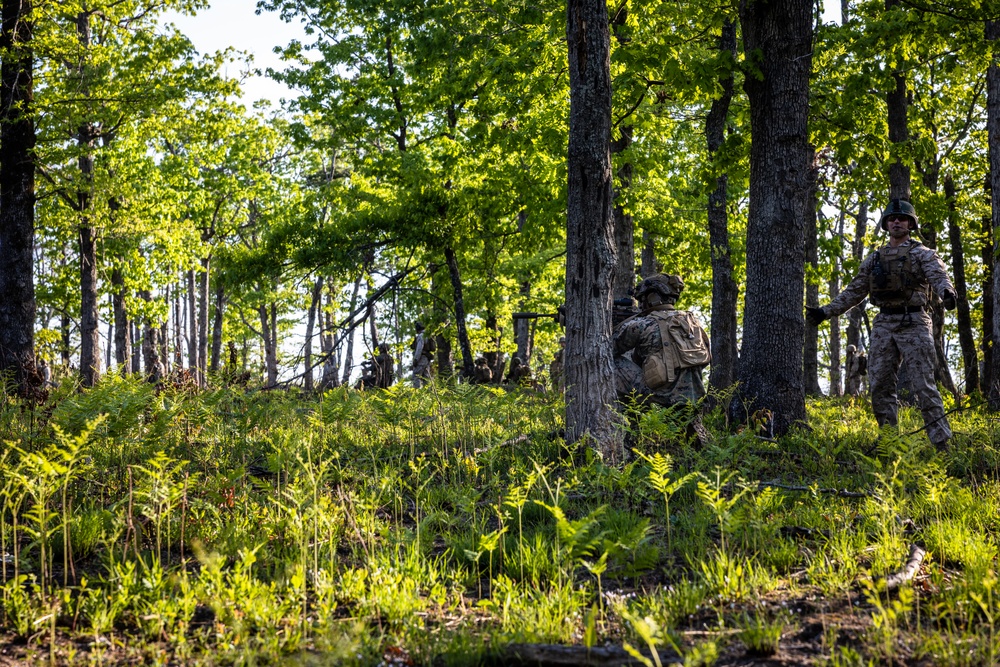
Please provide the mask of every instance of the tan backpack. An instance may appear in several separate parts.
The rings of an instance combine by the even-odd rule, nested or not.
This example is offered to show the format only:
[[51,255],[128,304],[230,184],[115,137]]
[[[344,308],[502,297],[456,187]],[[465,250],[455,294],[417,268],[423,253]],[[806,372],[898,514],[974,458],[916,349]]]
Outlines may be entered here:
[[678,370],[703,367],[711,363],[711,356],[709,338],[695,316],[687,311],[670,310],[654,312],[650,315],[657,320],[663,345],[660,354],[650,355],[643,363],[643,378],[649,389],[656,389],[676,380]]

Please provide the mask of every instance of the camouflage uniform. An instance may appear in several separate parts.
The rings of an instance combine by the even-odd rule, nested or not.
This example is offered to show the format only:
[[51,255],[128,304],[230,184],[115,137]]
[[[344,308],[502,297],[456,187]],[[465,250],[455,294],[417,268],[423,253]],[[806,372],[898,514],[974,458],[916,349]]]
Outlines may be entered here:
[[388,388],[394,383],[395,375],[393,367],[394,361],[390,353],[387,345],[381,344],[379,347],[379,353],[374,360],[377,382],[377,386],[381,388]]
[[[634,392],[635,397],[645,398],[656,404],[667,406],[683,402],[694,402],[706,395],[700,368],[677,369],[676,379],[656,389],[649,388],[643,378],[642,366],[648,356],[661,354],[664,345],[657,320],[651,313],[633,317],[622,323],[614,333],[614,349],[616,373],[616,387],[619,398],[623,399]],[[675,311],[674,305],[664,304],[653,307],[648,311]],[[632,355],[626,355],[631,350]]]
[[867,372],[867,359],[863,351],[858,351],[854,345],[847,346],[847,354],[845,366],[846,374],[845,395],[856,396],[861,394],[863,386],[863,380],[862,376]]
[[873,410],[879,425],[896,425],[898,406],[896,388],[900,363],[906,363],[914,394],[922,413],[929,439],[937,446],[943,446],[952,435],[935,380],[936,352],[930,315],[927,311],[931,296],[928,287],[942,298],[955,292],[942,261],[934,251],[913,240],[907,240],[895,248],[886,245],[877,251],[883,268],[895,261],[902,263],[908,259],[910,280],[905,289],[885,294],[873,286],[873,270],[876,254],[872,253],[862,263],[858,274],[842,292],[821,310],[828,317],[838,316],[857,305],[869,295],[873,305],[881,309],[872,324],[868,370]]
[[474,375],[474,380],[476,384],[489,384],[492,380],[493,374],[484,357],[480,357],[475,360]]

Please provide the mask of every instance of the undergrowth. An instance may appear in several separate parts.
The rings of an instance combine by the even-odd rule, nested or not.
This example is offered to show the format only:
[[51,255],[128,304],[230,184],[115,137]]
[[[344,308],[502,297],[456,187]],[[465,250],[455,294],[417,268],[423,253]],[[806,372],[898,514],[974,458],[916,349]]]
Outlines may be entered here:
[[[898,431],[879,431],[864,401],[825,398],[809,404],[810,426],[776,440],[729,426],[721,409],[704,416],[710,439],[702,445],[686,437],[689,415],[672,410],[629,411],[631,457],[622,465],[608,466],[591,449],[562,441],[562,400],[554,395],[468,386],[362,392],[340,388],[321,395],[219,389],[198,393],[164,390],[110,376],[92,391],[60,386],[44,406],[26,406],[7,396],[0,401],[0,634],[8,655],[55,664],[478,664],[500,659],[509,644],[627,645],[640,661],[708,664],[790,651],[804,662],[838,665],[923,660],[938,664],[995,665],[1000,654],[996,565],[1000,509],[998,422],[979,409],[954,413],[954,448],[941,455],[926,441],[917,412],[904,408]],[[913,544],[927,551],[916,577],[897,590],[885,591],[884,578],[902,568]]]

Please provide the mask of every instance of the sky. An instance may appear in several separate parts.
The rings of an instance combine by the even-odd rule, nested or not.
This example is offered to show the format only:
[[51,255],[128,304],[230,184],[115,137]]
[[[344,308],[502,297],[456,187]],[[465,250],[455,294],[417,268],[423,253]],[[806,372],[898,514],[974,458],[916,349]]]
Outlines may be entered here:
[[[263,71],[268,67],[280,70],[284,67],[280,59],[273,51],[274,47],[287,45],[291,40],[306,38],[300,23],[285,23],[275,12],[263,12],[259,15],[255,14],[256,0],[210,0],[211,6],[198,12],[196,16],[187,16],[172,12],[167,14],[163,21],[175,24],[181,32],[189,38],[200,53],[208,54],[231,47],[253,55],[253,66]],[[251,77],[244,83],[244,102],[249,107],[259,99],[269,99],[277,106],[281,98],[291,98],[297,96],[294,90],[262,75]],[[242,64],[234,64],[226,74],[239,76]]]

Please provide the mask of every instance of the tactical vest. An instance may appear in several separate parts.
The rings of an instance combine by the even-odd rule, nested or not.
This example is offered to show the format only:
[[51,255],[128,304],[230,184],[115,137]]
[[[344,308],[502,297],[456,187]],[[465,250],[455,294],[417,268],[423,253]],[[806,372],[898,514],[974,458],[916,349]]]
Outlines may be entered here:
[[664,310],[651,313],[651,317],[656,320],[659,327],[662,347],[660,354],[652,354],[643,362],[643,379],[649,388],[656,389],[676,380],[678,370],[703,367],[711,363],[711,354],[707,335],[694,315],[688,311]]
[[928,303],[930,299],[929,287],[920,264],[912,255],[912,251],[922,244],[912,240],[909,245],[893,248],[886,246],[876,251],[869,275],[869,290],[872,304],[879,307],[900,307],[911,305],[911,298],[918,293],[924,293],[924,303]]

